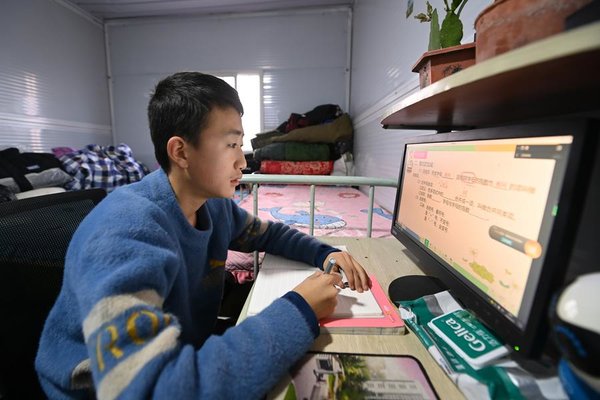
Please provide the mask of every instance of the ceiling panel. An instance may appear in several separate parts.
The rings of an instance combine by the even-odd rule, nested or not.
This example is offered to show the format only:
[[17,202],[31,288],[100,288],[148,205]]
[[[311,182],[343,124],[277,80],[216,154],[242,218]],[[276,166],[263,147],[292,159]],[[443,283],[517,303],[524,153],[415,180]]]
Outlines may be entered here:
[[225,0],[65,0],[97,18],[105,20],[110,19],[130,18],[160,16],[189,15],[193,14],[198,15],[268,11],[291,9],[337,6],[350,6],[355,0]]

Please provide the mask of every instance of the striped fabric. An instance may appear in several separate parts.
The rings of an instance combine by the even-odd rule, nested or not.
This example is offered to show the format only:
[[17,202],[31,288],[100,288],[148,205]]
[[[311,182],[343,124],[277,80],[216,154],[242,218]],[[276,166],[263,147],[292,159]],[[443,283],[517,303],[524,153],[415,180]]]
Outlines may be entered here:
[[95,144],[86,145],[83,149],[63,155],[59,159],[67,172],[76,179],[66,186],[66,190],[79,190],[93,188],[102,188],[109,192],[119,186],[141,180],[149,171],[145,165],[134,159],[132,152],[128,145],[122,143],[116,146],[102,146]]

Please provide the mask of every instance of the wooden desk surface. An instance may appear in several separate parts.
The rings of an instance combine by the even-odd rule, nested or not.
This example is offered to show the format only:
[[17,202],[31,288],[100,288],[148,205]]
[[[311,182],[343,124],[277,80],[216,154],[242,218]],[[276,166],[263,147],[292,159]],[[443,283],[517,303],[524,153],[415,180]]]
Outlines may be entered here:
[[[420,361],[427,373],[440,398],[447,399],[465,399],[462,394],[433,359],[417,337],[407,328],[405,335],[344,335],[340,334],[320,335],[312,346],[312,350],[317,351],[383,354],[412,355]],[[363,266],[369,272],[375,274],[385,292],[391,281],[402,275],[423,275],[410,258],[410,254],[402,244],[394,238],[360,238],[322,237],[321,240],[332,245],[345,245],[347,249]],[[249,301],[247,301],[240,317],[240,322],[246,314]],[[281,387],[288,384],[282,382]]]

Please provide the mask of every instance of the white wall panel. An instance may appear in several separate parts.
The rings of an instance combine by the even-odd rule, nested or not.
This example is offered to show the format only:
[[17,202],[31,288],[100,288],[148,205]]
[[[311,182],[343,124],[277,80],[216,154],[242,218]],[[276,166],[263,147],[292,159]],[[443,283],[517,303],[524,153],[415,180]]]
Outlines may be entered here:
[[[411,71],[414,64],[428,48],[429,23],[420,23],[412,17],[405,18],[406,1],[390,0],[356,0],[354,7],[352,56],[352,84],[351,109],[353,115],[358,116],[387,96],[391,94],[398,88],[414,82],[413,86],[418,86],[417,74]],[[492,0],[469,0],[461,15],[464,27],[463,43],[473,41],[474,30],[473,26],[476,15]],[[425,11],[425,1],[415,1],[413,15]],[[437,8],[443,18],[443,0],[431,0],[432,5]]]
[[[319,68],[317,72],[313,67],[304,69],[281,69],[265,71],[263,77],[264,119],[265,130],[272,130],[288,119],[291,112],[302,113],[310,110],[320,104],[336,104],[343,108],[346,100],[346,94],[345,90],[346,78],[339,68]],[[319,93],[319,98],[315,97],[315,93]],[[318,78],[314,77],[318,73]]]
[[100,126],[96,126],[89,124],[75,124],[70,121],[66,123],[54,123],[47,121],[40,123],[30,121],[24,122],[18,122],[13,119],[8,123],[0,118],[0,149],[10,147],[16,147],[23,152],[48,152],[54,147],[59,147],[66,146],[77,149],[81,148],[89,144],[94,143],[106,145],[112,144],[111,133],[109,128]]
[[[402,137],[418,135],[433,132],[394,130],[383,130],[380,123],[388,106],[415,92],[418,88],[418,74],[411,72],[414,64],[427,49],[429,29],[429,24],[421,24],[412,17],[405,19],[406,1],[390,0],[356,0],[354,5],[350,109],[355,122],[355,140],[354,147],[357,175],[382,177],[397,179],[399,171],[398,151]],[[472,41],[474,33],[473,28],[475,17],[492,0],[469,0],[461,15],[464,26],[463,44]],[[389,210],[393,211],[395,190],[391,189],[377,189],[375,197],[377,202]],[[425,1],[415,1],[413,15],[425,11]],[[432,5],[443,13],[443,0],[431,0]]]
[[114,129],[118,141],[128,143],[139,158],[151,166],[155,164],[146,118],[147,96],[159,79],[178,71],[193,70],[216,74],[245,71],[262,72],[267,79],[262,89],[268,100],[263,104],[264,130],[273,129],[288,118],[290,113],[307,111],[320,104],[333,102],[343,107],[347,99],[348,26],[349,10],[344,8],[219,16],[116,21],[107,24],[115,112]]
[[108,26],[112,73],[116,75],[166,72],[201,66],[206,70],[270,68],[290,68],[345,67],[348,11],[341,9],[326,11],[285,12],[260,14],[170,18],[155,20],[120,22],[110,22]]
[[110,117],[103,28],[60,4],[49,0],[3,0],[0,9],[0,145],[17,145],[34,151],[49,151],[51,147],[60,146],[78,147],[83,144],[94,143],[111,144]]
[[117,138],[117,142],[123,142],[129,145],[133,152],[136,158],[143,162],[151,169],[155,169],[158,166],[155,160],[154,153],[149,131],[147,115],[147,106],[154,87],[164,75],[155,75],[147,74],[140,76],[118,76],[113,78],[114,123],[113,128]]

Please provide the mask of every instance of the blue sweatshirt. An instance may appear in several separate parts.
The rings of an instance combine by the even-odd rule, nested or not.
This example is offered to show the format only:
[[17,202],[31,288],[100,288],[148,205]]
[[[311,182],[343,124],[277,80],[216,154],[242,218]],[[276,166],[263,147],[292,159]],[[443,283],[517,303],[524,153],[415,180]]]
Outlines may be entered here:
[[319,330],[315,315],[303,298],[295,292],[289,292],[258,315],[248,318],[221,336],[210,336],[217,318],[224,287],[224,267],[228,248],[240,251],[266,251],[321,267],[326,256],[335,249],[283,224],[262,222],[246,212],[229,199],[210,199],[197,211],[198,227],[192,227],[183,215],[164,171],[158,170],[136,183],[117,189],[96,206],[80,225],[73,237],[67,253],[62,289],[44,327],[36,360],[36,367],[42,386],[50,398],[83,398],[91,389],[99,399],[128,398],[225,399],[262,397],[310,347]]

